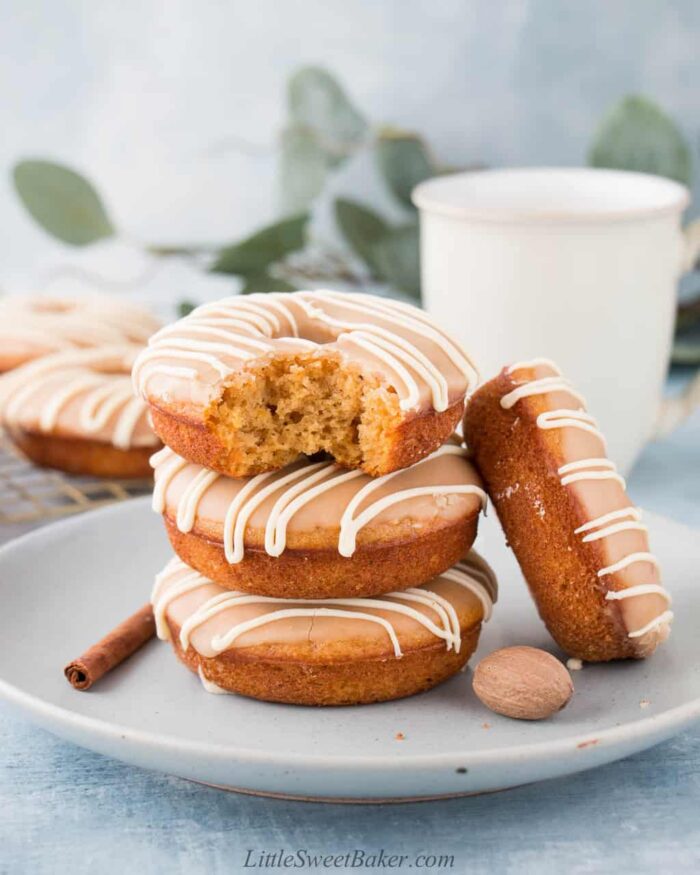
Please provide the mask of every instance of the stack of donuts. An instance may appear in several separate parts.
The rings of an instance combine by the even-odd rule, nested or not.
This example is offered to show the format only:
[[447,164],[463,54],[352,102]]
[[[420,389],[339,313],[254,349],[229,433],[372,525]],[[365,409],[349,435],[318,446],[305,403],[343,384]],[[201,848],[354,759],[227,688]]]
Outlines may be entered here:
[[[153,509],[161,515],[176,555],[156,578],[152,599],[158,633],[210,692],[233,692],[270,701],[319,705],[354,704],[394,699],[429,689],[459,671],[475,650],[482,623],[489,619],[497,588],[493,570],[472,550],[479,514],[490,496],[542,617],[559,646],[570,656],[592,661],[646,657],[667,637],[672,613],[640,514],[626,496],[624,482],[605,455],[604,439],[579,394],[547,359],[515,364],[476,390],[477,372],[461,348],[423,312],[406,304],[372,296],[319,291],[232,297],[202,307],[153,335],[131,371],[135,390],[150,409],[153,427],[166,446],[151,458],[155,474]],[[463,421],[466,445],[454,430]]]
[[0,424],[13,444],[34,463],[71,473],[113,478],[142,478],[150,476],[149,457],[160,443],[147,421],[147,404],[133,395],[129,377],[133,361],[149,337],[160,325],[151,314],[140,307],[103,294],[86,297],[7,297],[0,302]]
[[135,388],[150,407],[153,424],[166,446],[152,457],[155,476],[153,507],[162,517],[176,555],[157,577],[152,598],[158,633],[211,692],[234,692],[269,701],[319,705],[355,704],[394,699],[429,689],[459,671],[472,654],[496,596],[496,581],[490,567],[471,549],[487,494],[465,448],[452,436],[477,375],[456,343],[416,308],[381,298],[326,292],[239,296],[203,306],[153,336],[132,369]]

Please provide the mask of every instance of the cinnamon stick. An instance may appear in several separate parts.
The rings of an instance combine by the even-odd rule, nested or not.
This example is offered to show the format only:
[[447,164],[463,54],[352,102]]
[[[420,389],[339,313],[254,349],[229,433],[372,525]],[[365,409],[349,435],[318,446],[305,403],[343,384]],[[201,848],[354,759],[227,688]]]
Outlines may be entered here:
[[64,670],[65,677],[74,688],[82,691],[87,690],[102,677],[129,657],[155,634],[155,623],[151,605],[147,604],[120,624],[90,648],[82,655],[67,665]]

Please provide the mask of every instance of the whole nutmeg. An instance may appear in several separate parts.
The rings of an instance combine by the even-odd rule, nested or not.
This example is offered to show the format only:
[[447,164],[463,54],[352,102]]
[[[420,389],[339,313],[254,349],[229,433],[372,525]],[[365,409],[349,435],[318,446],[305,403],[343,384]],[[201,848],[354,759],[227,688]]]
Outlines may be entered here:
[[528,646],[514,646],[495,651],[480,661],[474,672],[473,687],[475,693],[484,705],[496,712],[509,717],[528,720],[544,719],[561,710],[569,702],[574,690],[571,676],[562,663],[546,651]]

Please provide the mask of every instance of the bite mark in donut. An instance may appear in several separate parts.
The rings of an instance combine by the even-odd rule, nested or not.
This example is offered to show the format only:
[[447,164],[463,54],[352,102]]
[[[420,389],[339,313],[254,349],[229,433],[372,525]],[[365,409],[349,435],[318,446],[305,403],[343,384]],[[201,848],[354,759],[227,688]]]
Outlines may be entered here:
[[474,368],[457,344],[416,307],[374,296],[328,292],[239,296],[203,306],[154,336],[134,366],[134,386],[152,406],[154,427],[166,444],[184,457],[231,476],[247,476],[282,467],[303,453],[327,452],[347,468],[361,468],[375,477],[411,464],[445,443],[462,415],[465,396],[477,378]]

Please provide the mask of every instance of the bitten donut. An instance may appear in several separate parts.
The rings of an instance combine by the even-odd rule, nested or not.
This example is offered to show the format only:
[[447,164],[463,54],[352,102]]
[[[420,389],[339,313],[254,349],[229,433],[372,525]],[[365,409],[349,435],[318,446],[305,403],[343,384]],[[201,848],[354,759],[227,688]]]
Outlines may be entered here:
[[70,473],[122,478],[151,477],[149,458],[161,443],[148,424],[148,408],[142,399],[133,396],[129,375],[138,347],[120,346],[100,349],[76,350],[47,356],[18,368],[0,378],[0,422],[10,438],[22,452],[38,465],[59,469]]
[[647,657],[669,635],[670,597],[661,584],[658,560],[649,550],[648,535],[640,514],[627,497],[624,481],[606,456],[605,441],[594,419],[586,412],[584,400],[550,360],[540,359],[514,364],[474,393],[465,416],[465,435],[510,544],[515,553],[541,615],[554,639],[571,656],[590,661]]
[[74,348],[86,348],[129,343],[143,345],[161,325],[150,313],[137,305],[106,295],[92,295],[84,297],[47,296],[12,296],[0,298],[0,371],[7,371],[45,355]]
[[174,558],[156,579],[152,599],[158,637],[171,641],[176,654],[200,679],[208,692],[232,692],[269,701],[308,705],[343,705],[367,703],[399,698],[427,690],[455,674],[466,663],[476,647],[482,621],[489,618],[497,590],[495,578],[489,566],[473,552],[463,562],[422,586],[373,598],[338,599],[323,601],[283,600],[225,590]]
[[151,460],[155,470],[154,509],[163,515],[174,550],[184,561],[222,586],[269,596],[315,598],[371,595],[421,583],[452,565],[470,549],[476,535],[478,512],[487,499],[480,480],[463,447],[449,443],[410,468],[374,479],[359,470],[344,470],[331,461],[300,460],[284,469],[244,479],[230,478],[186,461],[166,447]]
[[154,335],[134,366],[135,387],[151,406],[154,427],[163,442],[185,458],[237,478],[280,468],[294,461],[301,452],[309,456],[324,450],[346,468],[361,468],[374,477],[408,466],[429,454],[448,439],[462,415],[465,396],[476,379],[476,371],[460,347],[423,312],[407,304],[373,296],[326,291],[259,294],[229,298],[203,306]]

